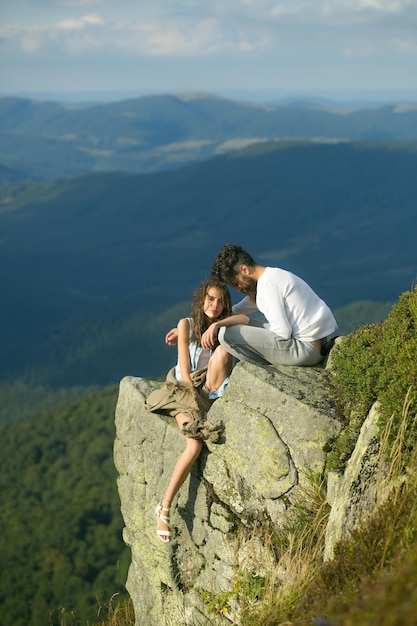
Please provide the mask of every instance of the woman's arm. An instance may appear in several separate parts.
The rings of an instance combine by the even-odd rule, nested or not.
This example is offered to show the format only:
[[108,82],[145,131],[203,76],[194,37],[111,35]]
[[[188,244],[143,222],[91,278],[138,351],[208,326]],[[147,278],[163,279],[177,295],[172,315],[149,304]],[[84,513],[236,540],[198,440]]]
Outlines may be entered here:
[[201,340],[201,344],[203,348],[208,349],[212,349],[216,345],[217,341],[218,332],[221,327],[226,327],[234,325],[242,324],[246,325],[250,323],[250,319],[247,315],[241,314],[233,315],[223,319],[213,322],[203,334]]
[[188,318],[183,318],[179,320],[177,328],[178,330],[178,340],[177,344],[178,354],[178,361],[181,373],[182,382],[189,384],[192,384],[191,377],[190,378],[191,366],[189,352],[190,330],[190,324]]

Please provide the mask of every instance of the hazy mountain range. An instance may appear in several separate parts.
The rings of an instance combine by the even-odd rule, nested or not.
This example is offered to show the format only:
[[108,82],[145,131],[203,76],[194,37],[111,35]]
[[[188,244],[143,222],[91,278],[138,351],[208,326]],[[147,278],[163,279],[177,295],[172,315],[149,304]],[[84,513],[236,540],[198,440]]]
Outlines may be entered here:
[[388,105],[370,109],[341,108],[320,100],[280,103],[265,105],[227,100],[204,94],[179,95],[150,96],[110,103],[91,105],[66,104],[17,98],[0,98],[0,164],[10,169],[0,171],[0,180],[7,182],[25,176],[35,178],[67,178],[90,172],[116,171],[149,172],[180,167],[195,161],[243,147],[255,141],[299,139],[308,139],[316,141],[385,140],[417,140],[417,105]]

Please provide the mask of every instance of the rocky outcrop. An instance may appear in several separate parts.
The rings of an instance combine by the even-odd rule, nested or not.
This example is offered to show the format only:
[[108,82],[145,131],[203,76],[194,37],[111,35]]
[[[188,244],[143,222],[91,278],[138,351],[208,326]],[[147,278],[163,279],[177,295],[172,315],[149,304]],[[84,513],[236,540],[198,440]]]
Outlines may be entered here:
[[326,529],[325,541],[324,560],[331,560],[334,555],[334,549],[338,542],[348,538],[353,530],[360,528],[370,517],[389,495],[393,485],[387,476],[387,469],[381,455],[381,434],[379,428],[379,404],[375,402],[363,424],[353,452],[342,475],[330,472],[327,477],[327,500],[331,507],[329,518]]
[[[119,473],[118,485],[125,527],[124,538],[133,555],[126,586],[135,606],[137,623],[142,626],[181,625],[187,623],[210,623],[202,598],[207,594],[216,595],[230,591],[237,569],[255,557],[256,545],[250,542],[237,546],[236,535],[239,527],[251,528],[257,521],[279,526],[284,524],[288,510],[295,504],[308,472],[323,473],[326,445],[338,435],[340,427],[328,394],[327,382],[328,372],[322,368],[264,367],[242,362],[235,367],[226,394],[214,403],[209,413],[210,421],[222,420],[225,432],[220,442],[208,445],[179,493],[172,517],[174,539],[167,545],[158,540],[155,530],[156,524],[155,507],[164,492],[176,460],[183,448],[183,439],[172,419],[143,410],[144,399],[159,383],[131,377],[122,379],[116,413],[115,465]],[[340,537],[343,531],[336,530],[332,536]]]

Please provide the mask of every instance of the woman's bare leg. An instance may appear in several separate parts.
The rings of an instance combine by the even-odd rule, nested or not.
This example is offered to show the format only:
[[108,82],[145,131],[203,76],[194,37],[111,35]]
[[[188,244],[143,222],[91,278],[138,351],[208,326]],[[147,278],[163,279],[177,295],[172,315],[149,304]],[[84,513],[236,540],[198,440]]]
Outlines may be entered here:
[[[173,500],[178,491],[188,476],[195,461],[201,453],[203,445],[202,440],[185,437],[186,447],[178,459],[175,466],[168,486],[162,501],[162,506],[169,509]],[[189,417],[181,413],[175,416],[180,430],[185,423],[190,421]],[[158,516],[157,526],[157,530],[168,530],[167,525]],[[169,512],[164,511],[163,514],[169,518]]]
[[214,351],[209,361],[208,366],[206,381],[207,388],[211,391],[217,390],[221,386],[224,381],[230,374],[232,370],[232,357],[220,344]]

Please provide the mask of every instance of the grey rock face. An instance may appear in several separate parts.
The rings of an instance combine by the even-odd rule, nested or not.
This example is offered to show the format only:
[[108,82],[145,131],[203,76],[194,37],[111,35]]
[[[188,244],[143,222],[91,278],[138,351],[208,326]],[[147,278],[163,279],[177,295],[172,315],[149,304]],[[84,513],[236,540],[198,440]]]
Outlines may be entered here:
[[[143,406],[146,395],[159,384],[127,376],[121,382],[116,414],[115,464],[119,474],[118,485],[125,527],[124,538],[133,553],[127,586],[135,607],[137,623],[143,626],[181,625],[187,623],[211,623],[202,599],[205,593],[216,594],[229,591],[242,559],[247,559],[244,546],[236,553],[236,531],[239,526],[250,526],[258,520],[281,525],[303,482],[305,471],[323,472],[326,446],[341,430],[327,391],[327,372],[321,368],[265,367],[242,362],[235,367],[225,395],[214,403],[208,415],[210,421],[222,420],[225,434],[219,443],[208,445],[178,495],[171,514],[173,540],[166,545],[157,538],[155,508],[165,490],[175,463],[183,448],[183,438],[177,428],[175,420],[145,411]],[[254,546],[248,544],[247,553],[253,552]]]
[[[332,560],[336,544],[349,536],[350,532],[365,522],[375,511],[384,498],[382,486],[384,481],[384,470],[380,457],[380,435],[378,425],[378,405],[375,403],[363,424],[354,450],[347,464],[344,474],[340,476],[329,472],[327,496],[331,509],[326,530],[324,560]],[[389,485],[384,489],[389,491]]]

